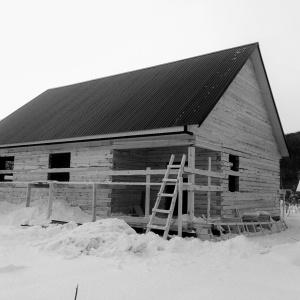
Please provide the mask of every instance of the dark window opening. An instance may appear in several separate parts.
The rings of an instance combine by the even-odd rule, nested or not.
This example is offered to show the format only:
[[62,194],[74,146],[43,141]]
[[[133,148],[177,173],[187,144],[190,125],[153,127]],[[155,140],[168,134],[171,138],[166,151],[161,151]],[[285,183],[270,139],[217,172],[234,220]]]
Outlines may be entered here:
[[[72,153],[57,153],[53,154],[49,154],[49,169],[58,168],[70,168],[71,154]],[[63,181],[69,181],[70,179],[70,173],[68,172],[65,172],[61,173],[48,173],[48,180]]]
[[57,181],[69,181],[70,179],[70,174],[66,172],[64,173],[49,173],[48,176],[48,180]]
[[[14,168],[14,157],[12,156],[8,156],[6,157],[0,157],[0,170],[13,170]],[[0,174],[0,181],[13,181],[13,173],[8,173],[10,174]]]
[[[239,178],[238,176],[234,176],[230,175],[229,178],[229,185],[228,187],[230,192],[235,192],[239,191]],[[229,155],[229,162],[232,163],[231,170],[234,171],[238,172],[239,170],[239,156]]]

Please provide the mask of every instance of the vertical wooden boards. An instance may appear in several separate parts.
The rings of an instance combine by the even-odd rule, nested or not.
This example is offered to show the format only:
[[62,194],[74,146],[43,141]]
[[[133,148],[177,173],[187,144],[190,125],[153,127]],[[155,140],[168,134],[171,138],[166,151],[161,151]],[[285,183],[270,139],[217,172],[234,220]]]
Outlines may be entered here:
[[[210,212],[211,200],[211,193],[209,190],[207,193],[207,217],[209,220],[210,216]],[[209,157],[208,160],[208,171],[211,171],[211,157]],[[211,178],[212,177],[208,176],[208,186],[212,185],[211,184]]]
[[31,190],[31,188],[30,184],[27,184],[27,188],[26,199],[26,207],[30,207]]
[[[195,195],[195,216],[200,216],[204,215],[207,216],[208,210],[208,194],[210,197],[209,214],[213,216],[217,216],[221,214],[221,201],[220,192],[203,192],[197,192]],[[209,170],[209,159],[211,162],[211,171],[220,172],[222,167],[221,164],[221,153],[217,151],[203,149],[196,147],[196,156],[195,158],[196,168],[204,170]],[[204,176],[196,176],[195,181],[196,184],[206,186],[208,185],[208,177]],[[210,178],[210,184],[220,186],[222,181],[218,178]]]
[[[189,222],[193,222],[192,221],[194,218],[194,209],[195,205],[194,204],[195,196],[195,192],[193,191],[188,191],[188,212]],[[188,167],[191,168],[195,168],[195,147],[188,147]],[[193,174],[189,174],[188,177],[188,183],[193,184],[195,183],[195,175]]]
[[49,196],[47,210],[47,219],[50,219],[50,217],[52,213],[53,196],[53,182],[50,182],[49,185]]
[[[150,185],[147,185],[146,187],[145,204],[145,217],[148,218],[150,214]],[[146,183],[150,184],[151,180],[151,179],[150,175],[146,175]],[[148,167],[147,166],[147,170],[149,170],[152,168]]]
[[178,236],[181,237],[182,237],[182,207],[183,201],[182,197],[183,197],[182,181],[182,177],[179,178],[178,187]]
[[96,217],[97,201],[97,190],[95,182],[93,185],[92,201],[92,222],[95,222],[96,221]]

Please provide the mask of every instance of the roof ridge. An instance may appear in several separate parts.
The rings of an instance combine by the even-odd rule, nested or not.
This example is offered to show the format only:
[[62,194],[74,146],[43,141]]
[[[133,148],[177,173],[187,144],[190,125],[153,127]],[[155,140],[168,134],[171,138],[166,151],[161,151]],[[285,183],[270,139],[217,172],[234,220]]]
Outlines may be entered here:
[[201,57],[204,57],[209,55],[213,55],[219,53],[241,48],[255,45],[259,46],[259,42],[256,42],[248,44],[233,47],[208,53],[203,54],[181,59],[155,65],[147,67],[143,67],[139,69],[132,70],[119,73],[101,77],[89,80],[79,82],[60,86],[47,89],[47,91],[49,90],[53,90],[62,88],[66,88],[72,86],[83,84],[96,81],[103,79],[106,79],[119,76],[128,74],[136,72],[150,69],[176,63],[183,62],[187,60],[194,59]]

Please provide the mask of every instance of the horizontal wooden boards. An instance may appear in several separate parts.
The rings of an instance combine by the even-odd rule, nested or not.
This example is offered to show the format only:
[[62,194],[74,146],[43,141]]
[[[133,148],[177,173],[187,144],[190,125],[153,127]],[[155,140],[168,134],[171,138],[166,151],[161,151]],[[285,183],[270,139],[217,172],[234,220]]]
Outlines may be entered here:
[[223,173],[219,172],[218,173],[216,172],[204,170],[202,170],[191,168],[186,168],[185,166],[184,171],[184,172],[194,174],[205,176],[215,177],[220,178],[224,178],[227,176]]

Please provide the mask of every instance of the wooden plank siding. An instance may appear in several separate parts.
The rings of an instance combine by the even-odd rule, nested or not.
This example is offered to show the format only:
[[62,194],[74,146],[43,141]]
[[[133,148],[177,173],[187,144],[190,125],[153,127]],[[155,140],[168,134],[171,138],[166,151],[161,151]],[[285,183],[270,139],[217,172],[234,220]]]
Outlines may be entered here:
[[[272,213],[279,213],[279,196],[276,191],[280,188],[280,167],[279,162],[281,158],[275,137],[254,68],[251,59],[249,59],[229,87],[218,103],[201,126],[189,126],[189,130],[195,134],[196,142],[202,143],[207,143],[219,148],[221,152],[221,166],[223,170],[230,170],[229,158],[229,154],[235,155],[239,157],[239,171],[242,173],[239,179],[239,192],[223,192],[221,198],[221,214],[227,216],[233,216],[235,207],[244,212],[263,210]],[[221,185],[228,188],[228,179],[223,179]]]
[[[114,150],[114,170],[124,170],[145,169],[149,166],[152,170],[159,169],[165,169],[170,160],[171,154],[175,154],[175,159],[174,164],[179,164],[183,154],[188,154],[188,146],[182,146],[180,147],[167,147],[127,150]],[[132,186],[122,189],[112,190],[112,212],[116,214],[120,213],[127,214],[130,212],[130,206],[136,205],[140,205],[145,212],[145,187]],[[211,157],[212,161],[212,171],[221,171],[221,153],[204,149],[196,148],[195,155],[195,167],[199,169],[208,170],[208,158]],[[195,194],[195,217],[206,214],[207,206],[207,192],[197,192]],[[211,210],[214,215],[219,214],[221,209],[220,192],[211,192]],[[145,182],[145,176],[113,176],[113,181],[117,182],[124,181],[140,181]],[[159,190],[159,186],[151,186],[150,191],[150,209],[154,206],[157,196]],[[205,186],[209,183],[206,176],[195,175],[195,180],[196,184]],[[151,175],[151,182],[161,183],[164,175]],[[221,179],[216,178],[212,178],[211,185],[221,185]],[[158,208],[163,209],[168,207],[163,197]],[[188,175],[184,175],[184,180],[187,181]]]
[[[130,214],[130,207],[134,205],[140,205],[145,213],[145,208],[144,204],[145,198],[145,186],[128,186],[121,189],[112,189],[111,200],[112,213],[117,214]],[[146,163],[146,153],[145,149],[134,149],[130,150],[113,150],[113,170],[145,170],[147,166]],[[146,176],[134,175],[136,176],[112,176],[112,182],[146,182]]]
[[[13,180],[20,182],[40,181],[47,180],[47,172],[43,173],[38,173],[39,170],[49,168],[49,154],[71,152],[70,168],[99,167],[101,171],[106,171],[112,169],[112,150],[108,149],[103,149],[102,145],[94,145],[81,143],[76,145],[68,144],[40,146],[7,149],[1,149],[0,156],[14,156],[14,171],[22,171],[22,173],[14,173]],[[53,193],[53,199],[63,199],[67,201],[72,205],[81,207],[85,211],[90,213],[92,209],[92,186],[82,185],[83,186],[73,185],[54,188]],[[0,200],[15,203],[20,203],[26,201],[26,185],[15,184],[14,187],[0,187]],[[70,181],[80,182],[89,181],[100,181],[111,180],[111,176],[102,175],[98,175],[96,171],[85,171],[83,172],[70,172]],[[111,189],[102,189],[97,192],[97,214],[104,216],[110,215],[110,199]],[[31,200],[43,199],[48,200],[48,190],[44,189],[32,188],[31,196]]]

